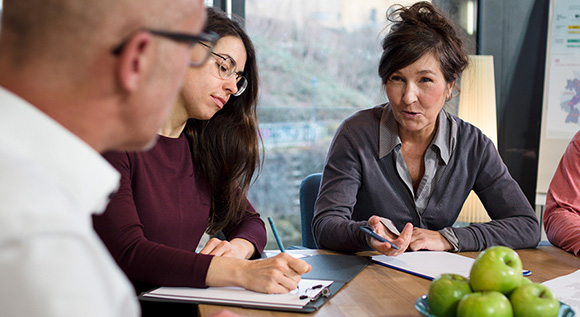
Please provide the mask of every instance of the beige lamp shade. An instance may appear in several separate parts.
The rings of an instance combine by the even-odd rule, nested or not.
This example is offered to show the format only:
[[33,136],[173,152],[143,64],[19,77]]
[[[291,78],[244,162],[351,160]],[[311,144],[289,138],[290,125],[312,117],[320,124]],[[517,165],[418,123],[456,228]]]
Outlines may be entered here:
[[[472,124],[477,127],[488,137],[492,140],[497,149],[497,127],[495,94],[494,73],[493,56],[471,55],[469,58],[469,65],[463,73],[461,80],[458,116],[462,119]],[[465,202],[457,220],[461,222],[472,223],[479,223],[491,221],[488,214],[476,194],[472,191]]]

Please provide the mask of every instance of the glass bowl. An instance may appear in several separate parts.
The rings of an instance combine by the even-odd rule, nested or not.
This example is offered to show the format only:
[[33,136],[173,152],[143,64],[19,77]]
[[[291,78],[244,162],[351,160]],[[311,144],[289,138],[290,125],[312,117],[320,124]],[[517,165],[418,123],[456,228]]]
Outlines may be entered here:
[[[415,305],[415,309],[419,312],[421,316],[426,317],[438,317],[431,314],[429,308],[427,299],[427,295],[423,295],[416,300]],[[560,302],[560,308],[559,312],[558,317],[571,317],[576,316],[574,310],[568,305],[564,303]]]

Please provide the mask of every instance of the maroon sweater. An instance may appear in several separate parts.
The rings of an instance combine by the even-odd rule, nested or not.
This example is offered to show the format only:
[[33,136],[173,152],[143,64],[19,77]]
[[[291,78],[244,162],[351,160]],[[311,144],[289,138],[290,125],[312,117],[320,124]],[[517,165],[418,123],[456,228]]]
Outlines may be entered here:
[[[160,136],[156,145],[147,152],[113,152],[103,155],[121,174],[120,189],[113,197],[104,214],[93,217],[95,229],[100,236],[119,265],[140,291],[145,286],[175,286],[206,287],[206,275],[213,256],[198,254],[194,252],[207,227],[210,205],[210,193],[205,179],[193,165],[187,139],[183,135],[176,139]],[[248,201],[247,215],[239,226],[227,227],[223,231],[228,239],[241,238],[248,240],[255,246],[257,254],[261,253],[266,243],[266,232],[264,223]]]

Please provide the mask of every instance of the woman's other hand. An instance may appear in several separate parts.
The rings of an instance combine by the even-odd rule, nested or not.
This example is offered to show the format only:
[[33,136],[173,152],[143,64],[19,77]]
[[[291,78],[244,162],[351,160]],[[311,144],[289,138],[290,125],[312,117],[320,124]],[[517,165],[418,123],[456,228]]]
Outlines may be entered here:
[[202,254],[212,255],[216,256],[227,257],[242,259],[248,259],[252,256],[255,251],[255,248],[253,244],[247,240],[239,238],[236,238],[230,241],[222,240],[215,238],[211,238],[206,244],[200,252]]
[[407,223],[401,233],[398,237],[384,226],[381,222],[379,216],[371,216],[368,221],[368,225],[379,235],[394,243],[398,248],[398,250],[392,248],[390,244],[386,242],[382,242],[367,236],[367,242],[372,248],[381,253],[390,256],[396,256],[402,254],[407,249],[412,238],[413,230],[413,226],[411,223]]
[[442,235],[438,231],[434,231],[426,229],[418,228],[414,228],[413,231],[409,249],[413,251],[423,250],[440,251],[446,251],[454,249],[449,241]]

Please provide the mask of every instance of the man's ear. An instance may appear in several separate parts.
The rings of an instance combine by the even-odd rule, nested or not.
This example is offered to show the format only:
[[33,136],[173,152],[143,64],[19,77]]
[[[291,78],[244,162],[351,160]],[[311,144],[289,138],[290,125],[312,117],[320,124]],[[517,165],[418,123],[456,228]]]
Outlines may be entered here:
[[127,91],[134,91],[138,89],[140,82],[147,72],[149,67],[153,64],[153,36],[147,32],[138,32],[131,37],[125,44],[118,58],[116,73],[122,88]]

